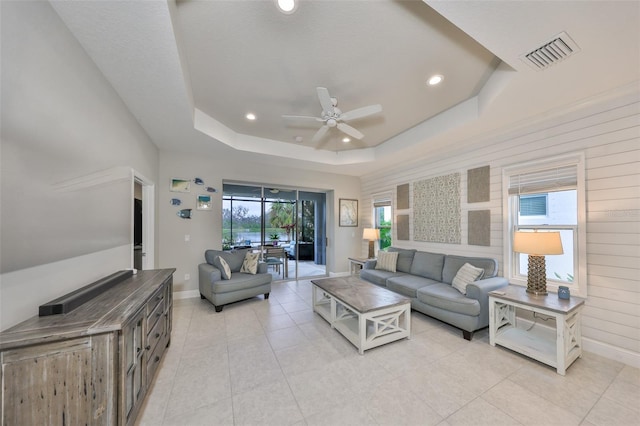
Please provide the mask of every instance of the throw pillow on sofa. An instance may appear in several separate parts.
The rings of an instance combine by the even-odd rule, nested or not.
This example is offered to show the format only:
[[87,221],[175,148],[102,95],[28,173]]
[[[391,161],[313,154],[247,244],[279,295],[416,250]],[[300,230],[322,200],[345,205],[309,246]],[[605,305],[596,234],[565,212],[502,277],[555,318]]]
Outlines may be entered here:
[[257,273],[259,257],[261,253],[256,253],[246,252],[244,260],[240,272],[244,273],[255,274]]
[[389,252],[379,251],[377,259],[375,269],[379,270],[383,270],[391,272],[396,272],[397,261],[399,253],[397,252]]
[[452,282],[452,286],[456,289],[461,293],[466,295],[466,289],[467,285],[478,279],[480,279],[484,273],[484,269],[480,268],[476,268],[468,263],[465,263],[458,271]]
[[227,262],[220,256],[218,256],[217,258],[216,256],[214,263],[216,263],[217,264],[213,266],[217,266],[219,270],[220,268],[222,278],[226,280],[229,280],[231,276],[231,271],[229,266]]

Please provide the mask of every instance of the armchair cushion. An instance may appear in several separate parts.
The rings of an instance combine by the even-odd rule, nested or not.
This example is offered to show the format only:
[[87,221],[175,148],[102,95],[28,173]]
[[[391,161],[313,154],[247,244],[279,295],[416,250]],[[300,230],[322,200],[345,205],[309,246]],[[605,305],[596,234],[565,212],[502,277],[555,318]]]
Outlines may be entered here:
[[248,273],[254,275],[257,273],[258,267],[259,258],[260,254],[256,253],[246,252],[244,260],[240,272]]
[[231,277],[231,271],[229,266],[227,262],[220,256],[219,256],[214,259],[214,266],[215,266],[220,270],[222,278],[225,280],[229,280]]
[[212,265],[216,266],[215,258],[219,256],[223,258],[227,263],[232,273],[235,272],[239,272],[241,268],[246,254],[250,250],[246,249],[239,250],[224,251],[218,250],[205,250],[205,258],[206,262]]

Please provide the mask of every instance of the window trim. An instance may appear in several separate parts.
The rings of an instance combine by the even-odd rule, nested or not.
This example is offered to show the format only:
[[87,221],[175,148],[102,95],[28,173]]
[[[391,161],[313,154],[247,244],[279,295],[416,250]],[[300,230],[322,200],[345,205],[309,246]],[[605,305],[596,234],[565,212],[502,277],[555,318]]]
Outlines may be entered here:
[[[513,252],[513,233],[516,227],[517,207],[509,193],[510,178],[517,175],[566,166],[576,166],[577,228],[574,235],[575,242],[574,259],[574,279],[572,283],[564,283],[560,285],[568,285],[574,295],[587,298],[586,232],[585,163],[585,157],[583,151],[551,157],[541,158],[527,162],[507,166],[502,169],[503,203],[503,246],[504,274],[511,284],[515,285],[526,286],[526,279],[522,279],[515,267],[515,258],[518,254]],[[550,280],[546,285],[551,292],[556,292],[560,281]],[[566,227],[558,224],[557,228]]]
[[[395,224],[394,217],[394,213],[393,194],[389,192],[384,192],[386,193],[375,194],[372,196],[371,211],[371,220],[372,228],[380,229],[378,227],[376,213],[376,208],[389,206],[391,209],[391,225],[390,229],[391,237],[391,246],[393,246],[394,240],[394,228]],[[375,245],[375,251],[376,255],[380,248],[380,240]]]

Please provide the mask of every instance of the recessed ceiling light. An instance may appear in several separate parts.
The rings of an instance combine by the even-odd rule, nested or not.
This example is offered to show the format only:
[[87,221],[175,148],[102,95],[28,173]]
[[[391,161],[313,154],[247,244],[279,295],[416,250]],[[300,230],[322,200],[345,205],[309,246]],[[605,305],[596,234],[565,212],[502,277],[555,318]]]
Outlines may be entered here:
[[432,86],[435,85],[436,85],[442,82],[444,78],[442,75],[434,75],[428,79],[428,84]]
[[276,0],[276,3],[278,7],[281,12],[286,14],[290,14],[294,13],[297,8],[298,3],[297,0]]
[[351,141],[350,138],[346,137],[345,136],[342,140],[343,143],[347,143]]
[[251,113],[247,113],[245,117],[247,117],[245,118],[252,121],[256,119],[256,118],[255,114]]

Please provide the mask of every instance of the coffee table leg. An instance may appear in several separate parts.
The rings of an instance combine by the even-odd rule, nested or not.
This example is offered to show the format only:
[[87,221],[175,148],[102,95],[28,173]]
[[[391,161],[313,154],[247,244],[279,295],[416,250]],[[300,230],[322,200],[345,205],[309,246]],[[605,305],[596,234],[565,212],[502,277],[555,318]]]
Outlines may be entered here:
[[359,343],[358,347],[359,353],[360,355],[364,355],[364,348],[367,337],[366,333],[367,319],[362,316],[364,315],[358,314],[359,330]]

